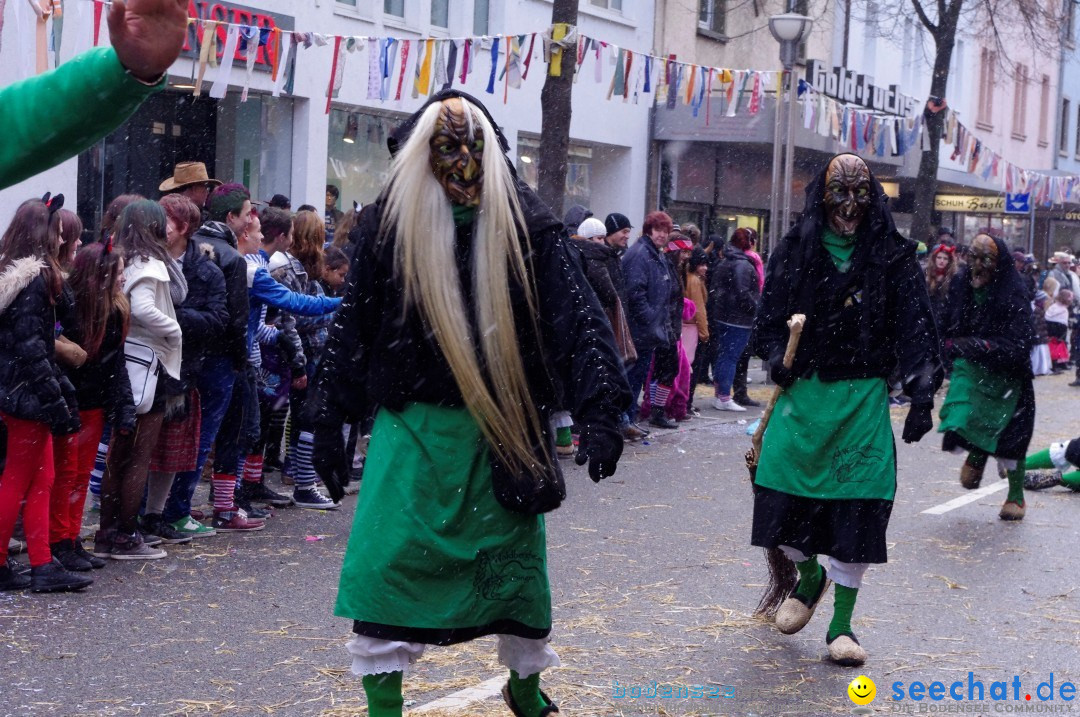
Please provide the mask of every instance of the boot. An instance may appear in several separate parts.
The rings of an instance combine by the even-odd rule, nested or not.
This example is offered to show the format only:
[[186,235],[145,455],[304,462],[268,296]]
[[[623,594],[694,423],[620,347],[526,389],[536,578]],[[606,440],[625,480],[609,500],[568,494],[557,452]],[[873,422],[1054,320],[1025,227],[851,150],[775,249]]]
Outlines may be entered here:
[[5,565],[0,565],[0,591],[9,591],[26,589],[31,586],[31,581],[30,577],[20,572],[19,565],[9,557]]
[[62,592],[77,591],[87,587],[93,583],[93,579],[67,571],[56,559],[48,563],[31,569],[31,592]]
[[761,403],[749,397],[747,393],[733,393],[732,399],[739,405],[745,407],[761,407]]
[[661,407],[652,407],[650,414],[649,424],[658,428],[673,429],[677,428],[677,423],[669,418],[666,414],[665,409]]
[[985,465],[981,467],[976,467],[965,461],[961,468],[960,479],[960,483],[965,489],[972,490],[976,489],[980,486],[983,476]]

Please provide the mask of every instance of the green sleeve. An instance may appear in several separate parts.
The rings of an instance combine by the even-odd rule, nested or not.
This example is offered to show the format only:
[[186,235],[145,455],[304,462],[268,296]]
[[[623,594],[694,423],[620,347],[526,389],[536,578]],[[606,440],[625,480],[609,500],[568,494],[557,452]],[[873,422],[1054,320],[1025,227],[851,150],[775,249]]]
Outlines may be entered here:
[[122,124],[149,95],[164,87],[165,80],[153,87],[141,83],[125,72],[113,48],[94,48],[53,70],[0,89],[0,190],[54,166],[88,148]]

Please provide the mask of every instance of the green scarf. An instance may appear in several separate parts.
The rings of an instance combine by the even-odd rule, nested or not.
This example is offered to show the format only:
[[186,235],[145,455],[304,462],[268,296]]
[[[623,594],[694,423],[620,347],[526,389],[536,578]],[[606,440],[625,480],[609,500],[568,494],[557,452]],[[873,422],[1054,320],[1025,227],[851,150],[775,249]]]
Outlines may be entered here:
[[837,269],[842,273],[850,269],[850,261],[854,251],[856,236],[844,237],[837,234],[829,228],[825,228],[820,242],[828,252]]
[[476,207],[472,206],[467,206],[452,204],[452,212],[455,226],[464,226],[472,223],[476,212]]

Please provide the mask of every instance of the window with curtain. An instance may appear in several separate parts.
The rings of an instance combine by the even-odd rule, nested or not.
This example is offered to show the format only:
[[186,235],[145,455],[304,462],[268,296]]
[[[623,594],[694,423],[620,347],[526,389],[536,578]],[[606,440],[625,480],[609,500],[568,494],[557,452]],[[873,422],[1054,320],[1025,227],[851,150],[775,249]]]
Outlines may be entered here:
[[431,0],[431,24],[438,27],[447,28],[449,25],[449,0]]
[[1066,155],[1068,148],[1068,135],[1069,119],[1071,114],[1070,109],[1070,102],[1068,98],[1063,98],[1061,108],[1061,118],[1058,142],[1059,146],[1059,152]]
[[1028,68],[1024,65],[1017,65],[1015,69],[1015,82],[1013,108],[1013,116],[1012,137],[1024,140],[1026,136],[1026,114],[1027,102]]
[[474,4],[473,27],[473,34],[479,36],[483,36],[489,33],[490,0],[475,0]]
[[995,82],[995,74],[996,54],[984,48],[981,54],[981,67],[978,110],[977,122],[988,127],[992,127],[993,111],[993,98]]
[[699,17],[698,24],[699,28],[722,35],[725,31],[725,10],[726,0],[701,0],[699,8]]
[[1038,141],[1040,146],[1047,146],[1049,142],[1048,132],[1049,126],[1050,79],[1048,75],[1043,75],[1041,82],[1040,103],[1039,132]]

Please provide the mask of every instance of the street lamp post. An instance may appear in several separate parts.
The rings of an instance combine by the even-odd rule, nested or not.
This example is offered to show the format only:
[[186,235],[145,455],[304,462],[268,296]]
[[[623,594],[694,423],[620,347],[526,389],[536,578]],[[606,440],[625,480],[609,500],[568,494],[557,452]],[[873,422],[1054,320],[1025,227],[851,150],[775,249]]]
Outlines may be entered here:
[[[776,105],[777,114],[783,111],[786,124],[786,148],[784,162],[784,176],[780,177],[780,124],[779,115],[775,131],[772,171],[772,191],[770,209],[770,232],[769,251],[776,247],[790,215],[791,201],[791,186],[793,178],[794,128],[793,117],[795,109],[796,85],[792,72],[797,56],[797,47],[809,34],[813,22],[811,18],[796,13],[790,12],[769,17],[770,34],[780,43],[780,58],[783,69],[783,80],[781,84],[787,91],[787,101],[782,104],[778,94]],[[780,198],[776,192],[782,187],[782,214],[779,209]]]

